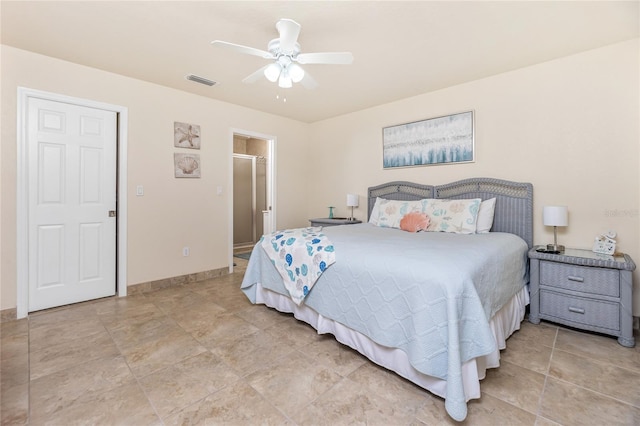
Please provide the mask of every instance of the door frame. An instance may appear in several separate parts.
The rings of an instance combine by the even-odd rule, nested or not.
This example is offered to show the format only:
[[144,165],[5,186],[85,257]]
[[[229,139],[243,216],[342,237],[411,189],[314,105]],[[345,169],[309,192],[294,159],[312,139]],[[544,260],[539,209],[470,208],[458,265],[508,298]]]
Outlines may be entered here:
[[238,135],[265,140],[267,143],[268,156],[266,178],[266,187],[267,197],[266,201],[267,207],[270,211],[269,218],[269,229],[275,229],[276,219],[276,186],[274,183],[276,180],[276,149],[277,139],[275,136],[231,127],[229,137],[229,150],[230,154],[228,158],[229,164],[228,180],[229,184],[228,192],[229,196],[228,211],[228,251],[229,273],[233,273],[233,169],[233,151],[234,135]]
[[128,108],[121,106],[22,87],[18,87],[17,106],[17,146],[16,197],[17,209],[16,230],[17,306],[17,319],[28,317],[29,276],[28,211],[29,213],[28,190],[29,185],[27,148],[28,138],[27,119],[30,98],[36,98],[115,112],[117,116],[117,139],[116,143],[117,155],[116,174],[117,186],[116,190],[117,194],[116,259],[116,287],[118,296],[123,297],[127,295],[127,148]]

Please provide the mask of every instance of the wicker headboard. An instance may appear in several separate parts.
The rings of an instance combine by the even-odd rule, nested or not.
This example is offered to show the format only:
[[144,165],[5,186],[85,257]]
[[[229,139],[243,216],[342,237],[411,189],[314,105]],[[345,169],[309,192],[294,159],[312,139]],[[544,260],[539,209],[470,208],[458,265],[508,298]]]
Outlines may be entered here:
[[530,248],[533,246],[533,186],[529,183],[522,183],[490,178],[471,178],[447,184],[434,186],[400,181],[391,182],[368,188],[368,213],[367,218],[369,218],[377,197],[394,200],[417,200],[425,198],[454,199],[464,199],[479,198],[483,200],[497,197],[493,225],[491,231],[513,233],[524,239]]

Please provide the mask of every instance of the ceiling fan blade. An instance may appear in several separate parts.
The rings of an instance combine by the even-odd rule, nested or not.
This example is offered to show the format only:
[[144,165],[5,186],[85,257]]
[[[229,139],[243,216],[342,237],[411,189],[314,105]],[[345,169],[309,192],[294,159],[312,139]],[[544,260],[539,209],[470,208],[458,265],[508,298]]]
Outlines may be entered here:
[[257,56],[266,59],[273,59],[273,55],[269,52],[251,47],[240,45],[219,40],[215,40],[211,42],[212,45],[217,46],[231,50],[241,53]]
[[351,64],[353,61],[353,56],[351,52],[323,52],[321,53],[304,53],[298,54],[295,60],[301,64]]
[[308,72],[305,72],[305,74],[303,78],[300,82],[306,89],[314,89],[318,87],[318,84],[316,80],[310,76]]
[[265,69],[271,64],[269,64],[262,67],[242,80],[243,83],[253,83],[260,79],[264,77],[264,73]]
[[301,26],[296,22],[290,19],[280,19],[276,24],[276,28],[280,35],[280,50],[284,53],[291,53],[294,49],[300,32]]

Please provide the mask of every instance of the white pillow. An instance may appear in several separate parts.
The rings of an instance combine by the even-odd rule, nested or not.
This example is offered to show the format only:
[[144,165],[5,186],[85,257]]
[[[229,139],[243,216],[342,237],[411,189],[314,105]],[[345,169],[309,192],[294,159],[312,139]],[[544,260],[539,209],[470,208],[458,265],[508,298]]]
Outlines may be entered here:
[[402,201],[381,199],[380,203],[378,205],[378,213],[377,226],[395,228],[400,229],[400,222],[407,213],[416,212],[424,212],[425,206],[427,200]]
[[427,200],[425,213],[429,216],[430,220],[428,231],[457,233],[464,234],[476,234],[477,220],[481,199],[477,199],[461,200],[431,199]]
[[495,206],[496,202],[496,198],[492,198],[481,202],[478,214],[477,223],[476,233],[488,233],[492,226],[494,218]]
[[379,203],[383,200],[379,197],[377,197],[371,212],[369,219],[369,223],[370,223],[377,226],[378,225],[379,205]]

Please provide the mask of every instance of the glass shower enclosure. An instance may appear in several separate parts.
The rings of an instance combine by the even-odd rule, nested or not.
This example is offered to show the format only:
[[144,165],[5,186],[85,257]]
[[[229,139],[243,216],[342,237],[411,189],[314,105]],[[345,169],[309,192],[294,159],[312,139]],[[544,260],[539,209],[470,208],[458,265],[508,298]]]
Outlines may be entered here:
[[234,249],[253,246],[263,234],[263,211],[267,209],[266,200],[266,159],[262,156],[239,154],[233,154],[233,237]]

